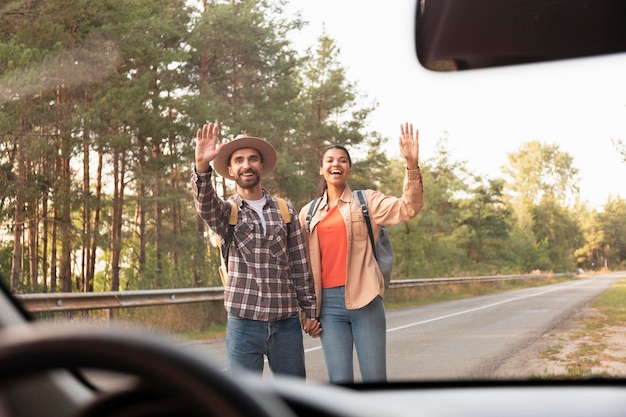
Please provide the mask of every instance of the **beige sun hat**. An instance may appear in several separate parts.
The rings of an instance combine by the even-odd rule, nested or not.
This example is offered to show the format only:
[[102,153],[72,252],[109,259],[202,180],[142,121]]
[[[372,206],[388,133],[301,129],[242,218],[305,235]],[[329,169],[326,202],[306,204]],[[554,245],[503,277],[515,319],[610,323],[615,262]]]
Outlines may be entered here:
[[270,143],[263,139],[252,137],[245,135],[239,135],[232,140],[226,143],[222,146],[218,155],[213,161],[213,167],[216,172],[223,177],[231,180],[235,180],[229,173],[228,168],[232,154],[239,149],[250,148],[257,150],[261,156],[263,164],[263,169],[261,177],[268,175],[275,167],[277,160],[277,154],[274,148]]

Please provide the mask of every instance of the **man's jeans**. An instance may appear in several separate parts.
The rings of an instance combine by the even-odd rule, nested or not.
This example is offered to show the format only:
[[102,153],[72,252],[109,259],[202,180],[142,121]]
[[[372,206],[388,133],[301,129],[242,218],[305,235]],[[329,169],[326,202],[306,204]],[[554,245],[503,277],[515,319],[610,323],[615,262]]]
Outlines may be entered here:
[[359,366],[363,382],[386,382],[386,321],[383,301],[381,297],[377,297],[365,307],[358,309],[345,309],[345,287],[323,289],[320,320],[322,328],[321,340],[330,383],[350,383],[354,381],[353,360],[353,344],[356,348]]
[[264,355],[267,356],[270,368],[274,374],[279,374],[306,377],[304,358],[303,338],[300,320],[297,314],[287,319],[274,322],[258,321],[240,318],[229,314],[227,324],[227,335],[226,340],[228,369],[232,371],[243,370],[262,374],[264,365]]

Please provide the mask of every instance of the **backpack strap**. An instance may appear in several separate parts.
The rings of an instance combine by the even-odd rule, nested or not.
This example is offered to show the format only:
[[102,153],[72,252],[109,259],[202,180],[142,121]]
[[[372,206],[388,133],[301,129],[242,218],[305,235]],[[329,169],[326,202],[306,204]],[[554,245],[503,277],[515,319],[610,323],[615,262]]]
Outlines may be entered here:
[[227,235],[224,241],[221,241],[219,234],[216,238],[216,242],[219,247],[221,247],[221,263],[218,269],[224,288],[228,282],[228,277],[227,268],[230,245],[232,241],[234,234],[234,228],[238,221],[238,209],[236,204],[233,200],[228,200],[231,206],[231,211],[229,217],[229,222]]
[[231,212],[229,218],[229,226],[233,226],[237,224],[238,222],[238,208],[235,202],[231,200],[228,200],[231,206]]
[[313,216],[316,211],[317,207],[316,207],[319,203],[322,197],[318,197],[313,200],[312,200],[307,213],[306,218],[306,232],[310,234],[310,223]]
[[[278,203],[284,223],[286,224],[290,224],[291,222],[291,217],[288,206],[285,200],[281,198],[277,197],[275,197]],[[235,223],[236,225],[236,220]]]
[[375,259],[378,260],[378,256],[374,240],[373,232],[368,210],[367,205],[365,194],[363,190],[355,190],[354,193],[362,210],[363,215],[365,220],[368,231],[369,237],[373,251]]
[[238,222],[238,208],[235,202],[231,200],[228,200],[231,206],[231,210],[229,218],[228,232],[226,237],[222,243],[221,247],[222,255],[222,259],[223,265],[228,265],[228,260],[230,245],[234,236],[234,230],[235,226]]
[[[234,236],[234,229],[238,222],[238,208],[235,202],[229,199],[228,201],[231,205],[231,210],[229,220],[228,232],[226,237],[222,244],[222,261],[224,266],[227,266],[230,246]],[[287,203],[283,198],[276,197],[283,220],[288,227],[291,222],[291,217]]]

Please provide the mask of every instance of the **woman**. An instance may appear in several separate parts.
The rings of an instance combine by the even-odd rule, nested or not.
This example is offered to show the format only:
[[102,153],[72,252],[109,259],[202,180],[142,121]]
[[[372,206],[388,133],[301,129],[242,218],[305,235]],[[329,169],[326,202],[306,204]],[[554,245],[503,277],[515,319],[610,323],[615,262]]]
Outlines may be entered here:
[[[356,349],[362,382],[386,382],[386,322],[383,302],[384,282],[376,261],[363,214],[355,196],[346,183],[351,173],[352,162],[349,153],[343,146],[333,145],[326,149],[321,156],[320,173],[325,178],[320,198],[302,208],[299,217],[308,245],[310,265],[314,277],[318,314],[322,330],[320,335],[330,383],[354,383],[353,358],[353,345]],[[407,123],[400,126],[399,149],[407,164],[402,195],[399,199],[373,190],[365,191],[374,236],[378,236],[380,226],[405,222],[416,216],[423,206],[422,179],[418,164],[419,147],[417,130]],[[307,224],[308,209],[315,202],[313,213]]]

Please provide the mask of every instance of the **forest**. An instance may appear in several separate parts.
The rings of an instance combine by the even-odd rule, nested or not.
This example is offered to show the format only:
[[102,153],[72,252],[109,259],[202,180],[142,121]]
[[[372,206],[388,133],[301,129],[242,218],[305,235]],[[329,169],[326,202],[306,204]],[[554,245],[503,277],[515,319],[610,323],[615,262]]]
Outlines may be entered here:
[[[348,146],[354,161],[351,189],[373,188],[390,195],[400,195],[405,163],[385,155],[397,143],[369,127],[369,118],[376,110],[376,100],[361,93],[340,62],[339,45],[323,32],[309,50],[300,53],[290,42],[290,34],[303,29],[305,23],[298,17],[284,17],[282,1],[246,0],[189,2],[182,0],[33,0],[2,3],[0,15],[0,279],[15,293],[106,291],[219,286],[219,252],[208,229],[195,213],[189,180],[193,169],[196,130],[209,121],[218,121],[224,141],[242,132],[269,140],[279,152],[278,166],[262,183],[271,194],[286,198],[298,209],[317,195],[320,151],[331,143]],[[510,274],[535,272],[614,269],[626,266],[626,200],[610,196],[601,210],[589,208],[578,199],[578,171],[572,157],[549,142],[529,141],[503,161],[502,177],[486,178],[473,173],[448,150],[446,132],[438,138],[421,138],[438,143],[435,156],[421,160],[426,206],[413,221],[389,228],[395,254],[393,279]],[[215,186],[225,198],[234,191],[233,184],[215,176]]]

